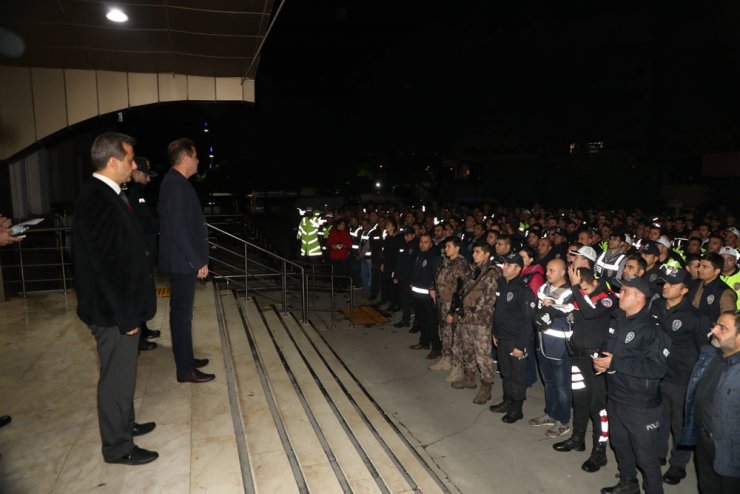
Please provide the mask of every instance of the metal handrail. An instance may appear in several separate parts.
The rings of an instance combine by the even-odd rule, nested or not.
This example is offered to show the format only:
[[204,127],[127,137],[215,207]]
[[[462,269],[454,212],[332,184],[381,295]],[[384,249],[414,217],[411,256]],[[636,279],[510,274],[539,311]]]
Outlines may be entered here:
[[[329,278],[330,282],[330,311],[333,315],[336,310],[335,297],[335,280],[343,279],[347,281],[349,300],[349,316],[350,326],[354,327],[353,319],[354,307],[354,292],[352,289],[352,277],[348,275],[337,275],[333,274],[333,265],[331,274],[309,273],[305,275],[307,279]],[[332,314],[331,322],[332,328],[336,328],[335,319]]]
[[[251,243],[215,226],[207,223],[207,227],[211,230],[225,236],[230,239],[243,246],[244,274],[244,278],[245,296],[248,296],[249,290],[248,282],[249,260],[248,249],[252,249],[264,254],[282,266],[281,272],[281,293],[283,312],[287,314],[287,294],[288,266],[294,268],[300,273],[301,281],[301,315],[302,323],[306,324],[308,317],[308,309],[306,283],[306,276],[304,268],[297,263],[291,261],[257,245]],[[219,260],[209,256],[211,259],[221,262]],[[218,243],[213,245],[218,247]]]

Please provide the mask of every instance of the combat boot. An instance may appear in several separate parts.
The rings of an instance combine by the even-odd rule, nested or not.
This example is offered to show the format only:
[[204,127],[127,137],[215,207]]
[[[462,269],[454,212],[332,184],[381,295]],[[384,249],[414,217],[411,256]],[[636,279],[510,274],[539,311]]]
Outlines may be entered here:
[[584,435],[579,433],[574,432],[571,437],[564,441],[553,444],[553,449],[560,452],[568,452],[573,450],[578,451],[585,451],[585,444]]
[[474,389],[477,387],[474,373],[469,373],[465,372],[464,376],[459,380],[452,383],[451,386],[455,389],[466,389],[464,388]]
[[581,466],[582,470],[591,473],[598,471],[603,466],[607,465],[606,446],[606,442],[598,442],[594,446],[590,456]]
[[519,420],[523,419],[523,414],[522,409],[523,401],[513,401],[509,409],[503,417],[502,416],[502,421],[506,423],[514,423]]
[[463,376],[463,372],[462,368],[459,364],[453,363],[451,370],[447,378],[446,377],[446,382],[451,383],[461,380]]
[[492,381],[487,381],[481,380],[480,386],[476,395],[474,399],[473,398],[473,403],[478,404],[484,404],[491,399],[491,395]]
[[452,364],[450,356],[444,356],[437,361],[437,362],[427,367],[431,370],[436,371],[450,371],[452,368]]
[[497,404],[493,405],[489,407],[489,411],[496,413],[504,413],[508,412],[512,405],[514,401],[509,397],[504,395],[503,401]]

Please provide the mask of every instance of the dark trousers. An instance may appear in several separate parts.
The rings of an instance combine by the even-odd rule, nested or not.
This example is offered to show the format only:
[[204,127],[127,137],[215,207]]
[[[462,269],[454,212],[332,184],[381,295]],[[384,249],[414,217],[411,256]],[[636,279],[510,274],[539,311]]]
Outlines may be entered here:
[[[373,262],[372,265],[371,291],[371,299],[378,299],[381,295],[381,278],[382,274],[380,270],[380,262]],[[383,293],[382,296],[386,296]]]
[[419,344],[425,346],[430,346],[434,350],[441,352],[441,341],[439,335],[435,305],[430,296],[425,295],[418,297],[412,297],[413,305],[417,324],[420,329],[420,335]]
[[[590,418],[593,424],[593,443],[597,443],[601,434],[601,420],[600,411],[606,408],[606,387],[604,374],[596,375],[593,369],[593,364],[590,357],[573,357],[572,366],[578,369],[578,374],[574,370],[572,378],[573,412],[573,433],[585,436]],[[582,375],[582,379],[577,379],[576,375]]]
[[[502,381],[505,400],[518,401],[522,401],[526,400],[527,361],[531,359],[531,356],[521,359],[509,355],[509,353],[502,350],[498,352],[498,366]],[[500,341],[499,348],[509,348],[515,345]]]
[[527,386],[530,386],[537,382],[537,359],[533,356],[536,354],[537,344],[537,339],[534,333],[532,333],[528,345],[527,350],[530,356],[526,359],[527,365],[527,380],[526,382]]
[[660,384],[662,399],[662,407],[661,426],[659,434],[658,451],[660,458],[668,458],[668,445],[669,435],[672,436],[673,446],[670,452],[670,465],[685,469],[691,457],[691,450],[687,448],[678,448],[677,443],[683,430],[684,416],[684,406],[687,386],[678,384],[662,382]]
[[170,273],[171,296],[170,303],[170,325],[172,344],[178,377],[190,374],[193,370],[192,319],[196,279],[195,273]]
[[98,413],[99,425],[102,442],[102,454],[105,460],[112,460],[125,456],[130,453],[134,446],[132,431],[135,418],[133,402],[136,380],[139,336],[122,334],[117,326],[107,327],[91,325],[90,328],[96,340],[97,348],[100,364],[100,374],[98,384]]
[[538,353],[538,359],[542,376],[542,380],[545,387],[545,413],[550,417],[564,424],[569,423],[572,402],[571,381],[571,358],[565,353],[558,355],[558,359],[548,358],[540,350]]
[[740,477],[727,477],[718,475],[714,470],[715,448],[713,440],[710,434],[702,430],[699,430],[697,440],[695,457],[699,488],[700,494],[737,494],[740,490]]
[[[333,269],[333,274],[337,276],[350,276],[350,262],[349,258],[340,260],[336,259],[330,260],[330,263]],[[343,290],[347,288],[348,280],[344,279],[334,279],[334,288],[338,290]]]
[[401,279],[398,284],[398,289],[402,312],[402,321],[406,322],[410,322],[412,311],[412,299],[409,281]]
[[617,459],[621,480],[625,482],[637,478],[637,466],[643,472],[643,484],[646,494],[663,493],[663,484],[658,452],[656,445],[660,425],[661,407],[647,408],[632,407],[609,400],[607,406],[610,430],[610,441]]

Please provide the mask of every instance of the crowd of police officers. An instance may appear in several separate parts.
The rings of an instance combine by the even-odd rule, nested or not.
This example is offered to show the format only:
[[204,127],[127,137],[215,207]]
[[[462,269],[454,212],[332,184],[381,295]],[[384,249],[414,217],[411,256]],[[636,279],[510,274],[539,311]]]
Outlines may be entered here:
[[[663,483],[678,484],[684,477],[695,444],[700,492],[740,492],[740,326],[738,230],[734,215],[707,215],[698,221],[691,217],[645,217],[641,212],[526,209],[459,208],[455,209],[382,207],[367,206],[332,212],[347,224],[352,240],[351,267],[356,289],[363,290],[365,298],[390,312],[401,309],[401,318],[394,326],[420,335],[412,350],[428,350],[429,369],[449,372],[446,379],[454,389],[478,388],[473,403],[488,403],[496,371],[501,375],[503,400],[489,408],[509,424],[522,419],[527,388],[535,382],[537,366],[545,389],[545,413],[528,421],[531,426],[547,426],[546,436],[555,439],[570,432],[570,436],[552,446],[558,452],[585,451],[588,425],[592,423],[591,454],[581,469],[594,473],[607,463],[606,448],[609,441],[619,464],[619,482],[601,493],[639,493],[638,468],[642,473],[646,493],[663,492]],[[734,339],[722,331],[735,330]]]

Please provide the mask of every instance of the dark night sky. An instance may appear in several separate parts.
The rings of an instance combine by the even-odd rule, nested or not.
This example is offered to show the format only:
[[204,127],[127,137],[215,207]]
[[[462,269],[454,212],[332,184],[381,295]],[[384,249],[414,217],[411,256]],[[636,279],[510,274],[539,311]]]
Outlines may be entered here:
[[[301,1],[287,0],[263,49],[256,81],[256,104],[202,103],[159,104],[127,110],[121,130],[130,132],[140,140],[138,150],[164,165],[164,148],[170,140],[187,134],[198,141],[202,157],[213,144],[220,163],[229,163],[226,182],[271,187],[341,183],[357,174],[357,164],[388,163],[387,169],[398,172],[448,160],[479,162],[492,169],[500,156],[529,155],[533,175],[552,169],[559,173],[570,142],[604,141],[606,163],[623,163],[644,172],[649,180],[679,181],[697,174],[703,151],[736,151],[740,146],[740,96],[740,1],[728,0],[709,2],[616,2],[524,0],[518,2],[415,0],[392,1],[330,0]],[[202,135],[202,122],[207,120],[212,132]],[[398,181],[415,179],[401,173]]]
[[472,137],[485,136],[503,149],[555,153],[566,150],[569,142],[601,139],[658,161],[674,159],[676,154],[736,146],[738,95],[740,9],[735,2],[564,2],[526,0],[509,5],[487,1],[448,2],[438,1],[369,2],[349,1],[287,2],[264,49],[257,81],[257,112],[264,141],[273,147],[272,158],[318,163],[341,168],[365,152],[381,156],[398,152],[439,153],[454,157],[456,145]]

